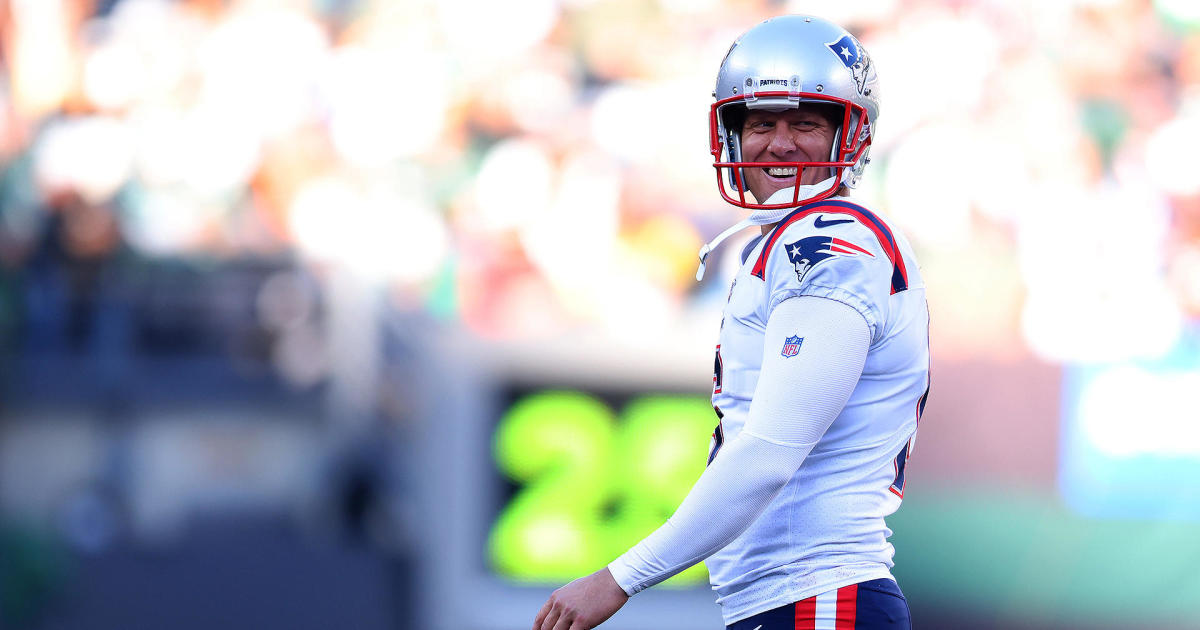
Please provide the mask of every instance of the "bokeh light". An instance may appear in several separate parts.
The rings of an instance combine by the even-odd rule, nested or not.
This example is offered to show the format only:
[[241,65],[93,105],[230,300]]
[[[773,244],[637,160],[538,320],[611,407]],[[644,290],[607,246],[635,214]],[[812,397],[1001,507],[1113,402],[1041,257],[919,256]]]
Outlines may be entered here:
[[[425,443],[448,417],[490,440],[494,382],[462,395],[452,385],[507,378],[554,391],[565,383],[604,402],[643,395],[652,383],[702,399],[728,287],[753,230],[733,236],[712,255],[704,282],[694,282],[698,247],[744,215],[718,198],[709,148],[708,114],[716,68],[737,34],[779,12],[810,12],[845,24],[868,48],[881,75],[883,100],[869,166],[855,196],[895,223],[917,253],[930,307],[934,386],[896,535],[942,560],[922,565],[898,542],[897,570],[944,627],[1134,627],[1087,611],[1074,590],[1137,581],[1128,601],[1097,597],[1139,612],[1162,575],[1113,579],[1108,566],[1024,558],[1064,546],[1053,534],[1085,522],[1092,538],[1071,539],[1089,549],[1126,545],[1113,531],[1162,542],[1194,525],[1199,422],[1190,402],[1200,361],[1200,176],[1191,153],[1200,142],[1200,4],[1192,0],[921,1],[615,0],[13,0],[0,4],[0,351],[0,559],[8,552],[7,524],[27,519],[85,558],[119,553],[124,536],[185,541],[191,520],[236,521],[260,504],[308,536],[348,522],[346,537],[400,555],[424,550],[413,483]],[[976,530],[1012,534],[988,549],[1018,575],[1061,576],[1062,590],[989,572],[993,582],[942,589],[934,572],[959,568],[949,550],[977,548]],[[516,566],[542,542],[574,547],[594,523],[549,518],[507,535],[521,546],[494,550],[502,565]],[[1194,627],[1195,579],[1156,600],[1147,627]],[[463,479],[483,469],[495,480],[529,462],[492,462],[481,447],[445,466]],[[346,621],[356,605],[330,606],[340,611],[318,627],[373,627]],[[1040,609],[1005,611],[1037,584]],[[569,577],[552,553],[528,560]],[[444,400],[467,400],[445,417],[429,411]],[[683,452],[631,439],[629,450]],[[27,610],[68,610],[32,597]],[[0,626],[13,621],[4,599]]]

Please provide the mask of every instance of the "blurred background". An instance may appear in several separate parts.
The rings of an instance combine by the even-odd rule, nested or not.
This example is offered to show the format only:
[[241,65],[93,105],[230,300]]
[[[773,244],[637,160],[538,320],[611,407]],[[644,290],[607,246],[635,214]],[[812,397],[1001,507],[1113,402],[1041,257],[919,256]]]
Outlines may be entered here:
[[[813,13],[848,26],[871,51],[884,86],[872,164],[857,194],[905,231],[921,259],[932,315],[933,385],[900,510],[891,520],[897,574],[919,628],[1200,628],[1200,616],[1200,228],[1200,4],[1190,0],[789,0],[0,0],[0,628],[431,628],[469,630],[526,628],[553,586],[602,566],[666,518],[702,469],[715,417],[706,403],[720,312],[744,234],[722,246],[703,283],[693,281],[698,247],[741,216],[718,197],[707,142],[710,93],[720,59],[737,35],[772,14]],[[702,566],[635,598],[605,628],[720,628]]]

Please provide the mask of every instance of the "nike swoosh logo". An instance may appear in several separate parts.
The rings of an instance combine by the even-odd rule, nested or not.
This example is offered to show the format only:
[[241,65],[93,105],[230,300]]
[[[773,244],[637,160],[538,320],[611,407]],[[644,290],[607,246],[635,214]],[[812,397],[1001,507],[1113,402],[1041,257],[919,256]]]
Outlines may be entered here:
[[824,220],[824,216],[818,216],[814,222],[814,228],[823,228],[835,225],[854,222],[854,220],[852,219]]
[[762,626],[761,624],[752,630],[761,630]]

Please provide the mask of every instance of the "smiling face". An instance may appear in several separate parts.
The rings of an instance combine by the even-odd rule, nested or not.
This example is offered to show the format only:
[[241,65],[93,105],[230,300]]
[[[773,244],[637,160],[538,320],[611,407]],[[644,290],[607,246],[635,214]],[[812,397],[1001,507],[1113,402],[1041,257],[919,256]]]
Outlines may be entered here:
[[[741,146],[742,160],[749,162],[829,162],[839,119],[828,107],[801,103],[799,108],[775,112],[762,110],[751,110],[746,117],[741,134]],[[759,203],[764,203],[775,191],[796,186],[797,169],[793,167],[777,167],[771,168],[749,167],[744,169],[747,186]],[[830,176],[830,168],[806,167],[800,175],[800,183],[806,185],[818,183]]]

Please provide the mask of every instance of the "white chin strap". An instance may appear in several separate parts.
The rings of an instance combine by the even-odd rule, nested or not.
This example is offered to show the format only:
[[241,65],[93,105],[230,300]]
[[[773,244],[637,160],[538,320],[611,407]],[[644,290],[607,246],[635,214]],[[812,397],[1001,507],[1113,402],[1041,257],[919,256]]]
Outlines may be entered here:
[[[707,257],[718,245],[730,236],[748,227],[765,225],[778,222],[798,206],[773,209],[761,209],[753,210],[749,217],[738,222],[722,232],[700,249],[699,254],[700,261],[696,276],[697,282],[703,278]],[[833,184],[834,177],[832,176],[819,183],[799,186],[799,194],[798,199],[807,199],[829,189]],[[776,191],[762,204],[767,205],[790,202],[795,194],[796,187],[787,187]]]

